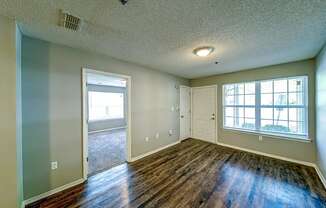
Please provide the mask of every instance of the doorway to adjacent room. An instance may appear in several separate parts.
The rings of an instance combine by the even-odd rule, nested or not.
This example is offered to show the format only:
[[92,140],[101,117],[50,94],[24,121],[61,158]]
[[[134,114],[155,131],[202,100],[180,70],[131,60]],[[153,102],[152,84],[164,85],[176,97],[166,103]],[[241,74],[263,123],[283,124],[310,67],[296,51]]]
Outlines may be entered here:
[[83,70],[83,75],[84,119],[84,146],[84,179],[91,175],[107,170],[122,164],[130,160],[130,144],[129,140],[130,132],[129,100],[130,90],[130,77],[122,75],[114,74],[86,69]]

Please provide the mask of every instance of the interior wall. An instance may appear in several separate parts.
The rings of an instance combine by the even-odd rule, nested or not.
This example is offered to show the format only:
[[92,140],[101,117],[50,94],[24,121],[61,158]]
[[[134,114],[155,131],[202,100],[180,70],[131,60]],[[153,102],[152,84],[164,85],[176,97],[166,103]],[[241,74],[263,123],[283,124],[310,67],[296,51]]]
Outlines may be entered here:
[[[232,73],[225,74],[201,78],[191,80],[191,86],[194,87],[208,85],[218,85],[218,90],[217,94],[218,102],[218,110],[217,114],[218,122],[218,141],[222,143],[248,149],[281,156],[302,161],[310,162],[314,163],[316,159],[315,152],[315,147],[314,143],[315,139],[315,78],[315,62],[314,58],[309,60],[296,62],[266,67]],[[296,141],[270,137],[266,136],[263,136],[263,141],[259,141],[258,136],[253,134],[230,130],[223,129],[223,105],[222,88],[223,84],[257,80],[279,78],[293,76],[298,76],[301,75],[307,75],[308,79],[309,103],[308,101],[309,127],[309,137],[313,142],[308,142]]]
[[21,161],[22,163],[21,152],[21,127],[20,90],[20,61],[19,57],[20,53],[20,32],[18,29],[14,20],[0,16],[0,67],[1,71],[0,82],[0,94],[1,98],[0,107],[0,160],[1,167],[0,176],[0,207],[13,208],[20,207],[22,200],[22,180],[21,176],[22,170]]
[[21,204],[23,203],[23,168],[22,147],[22,96],[21,75],[21,52],[22,38],[22,34],[17,24],[16,25],[15,27],[16,31],[16,143],[17,171],[17,179],[18,199],[18,203]]
[[317,58],[316,65],[316,117],[316,144],[317,160],[317,164],[326,179],[326,127],[325,129],[326,123],[326,44],[323,49],[320,53]]
[[127,99],[126,88],[124,87],[104,86],[92,85],[88,84],[87,86],[87,90],[90,91],[104,92],[123,93],[124,95],[124,118],[118,119],[112,119],[96,121],[89,121],[88,126],[88,131],[90,132],[94,132],[104,130],[117,128],[126,127],[127,123],[126,120],[128,104]]
[[[179,140],[179,114],[177,110],[179,105],[179,85],[190,85],[187,80],[164,73],[117,60],[110,57],[51,43],[24,36],[22,46],[22,73],[23,135],[24,181],[24,198],[26,199],[82,178],[82,72],[82,66],[91,69],[123,74],[131,76],[131,104],[132,158]],[[50,171],[50,161],[58,161],[58,169]],[[168,135],[168,129],[173,129],[173,136]],[[160,139],[155,139],[155,133],[160,133]],[[145,137],[150,137],[149,141],[145,142]]]

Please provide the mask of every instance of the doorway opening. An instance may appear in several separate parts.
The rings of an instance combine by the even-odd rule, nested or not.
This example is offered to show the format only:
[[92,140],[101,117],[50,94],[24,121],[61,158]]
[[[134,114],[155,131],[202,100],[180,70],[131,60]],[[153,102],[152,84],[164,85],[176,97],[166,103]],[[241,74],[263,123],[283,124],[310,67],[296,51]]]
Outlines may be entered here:
[[84,179],[95,174],[112,168],[122,164],[130,160],[130,97],[130,77],[122,75],[103,72],[87,69],[83,69],[83,96],[84,100],[83,104],[83,116],[84,120],[83,124],[83,145],[84,149],[83,153],[84,165]]

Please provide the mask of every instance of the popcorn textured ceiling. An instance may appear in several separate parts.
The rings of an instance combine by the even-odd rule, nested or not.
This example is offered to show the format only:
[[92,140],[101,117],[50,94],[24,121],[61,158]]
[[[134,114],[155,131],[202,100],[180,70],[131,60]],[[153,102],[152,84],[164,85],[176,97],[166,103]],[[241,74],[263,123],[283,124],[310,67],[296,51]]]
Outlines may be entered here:
[[[72,47],[84,49],[99,53],[154,69],[170,73],[187,78],[192,78],[241,70],[311,58],[317,54],[326,40],[326,0],[183,0],[129,0],[125,6],[118,0],[0,0],[0,15],[16,18],[22,31],[25,35]],[[59,16],[61,9],[79,17],[84,21],[81,30],[77,32],[71,31],[58,26]],[[192,49],[203,45],[214,46],[215,50],[211,56],[204,58],[193,56]],[[219,64],[213,64],[217,60]]]

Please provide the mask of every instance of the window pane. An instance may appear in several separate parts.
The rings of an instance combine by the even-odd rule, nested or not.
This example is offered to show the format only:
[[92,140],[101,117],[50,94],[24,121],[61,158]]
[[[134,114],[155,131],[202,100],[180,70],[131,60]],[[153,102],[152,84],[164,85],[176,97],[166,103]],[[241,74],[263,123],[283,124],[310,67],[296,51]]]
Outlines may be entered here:
[[287,79],[283,80],[275,80],[274,83],[274,93],[281,92],[287,92]]
[[264,130],[268,131],[268,130],[272,129],[273,125],[273,120],[261,120],[261,129]]
[[273,91],[273,81],[265,81],[261,82],[261,93],[272,93]]
[[300,108],[290,108],[289,111],[289,120],[292,121],[304,121],[305,116],[304,109]]
[[289,132],[288,123],[287,121],[282,121],[274,120],[274,131],[281,132]]
[[251,82],[249,83],[245,83],[245,94],[255,94],[255,82]]
[[243,128],[244,122],[244,118],[236,118],[236,122],[235,126],[238,128]]
[[232,107],[226,107],[225,110],[225,116],[230,117],[234,117],[234,108]]
[[306,134],[307,132],[306,128],[305,127],[305,123],[303,122],[298,122],[298,133],[302,134]]
[[234,122],[234,118],[232,117],[225,117],[225,126],[229,127],[233,127]]
[[294,79],[289,79],[289,92],[294,92],[303,91],[303,79],[301,78],[296,78]]
[[304,124],[303,122],[289,122],[289,126],[290,132],[298,134],[304,134],[306,133],[305,129]]
[[289,129],[287,125],[287,121],[274,121],[274,125],[271,120],[263,120],[262,123],[261,128],[263,131],[280,132],[289,132]]
[[255,105],[255,95],[245,95],[245,105]]
[[245,108],[245,117],[248,118],[255,118],[255,108]]
[[225,85],[224,87],[224,91],[225,95],[234,95],[234,85]]
[[235,87],[235,94],[244,94],[244,84],[236,84]]
[[235,104],[238,105],[244,105],[244,95],[239,95],[235,96]]
[[273,108],[261,108],[261,118],[264,119],[273,119]]
[[123,93],[116,93],[102,92],[90,91],[88,94],[89,115],[89,119],[90,121],[101,120],[111,119],[122,118],[124,117],[124,100]]
[[226,96],[225,99],[225,104],[228,105],[234,105],[235,104],[234,101],[234,96]]
[[289,105],[303,105],[303,93],[289,93]]
[[235,115],[235,117],[242,117],[243,119],[244,115],[244,108],[242,107],[238,107],[240,108],[236,108]]
[[277,120],[288,120],[288,108],[274,108],[274,119]]
[[261,94],[261,105],[273,105],[273,94]]
[[287,94],[285,93],[275,93],[274,96],[274,105],[287,105]]
[[250,129],[255,129],[255,119],[247,119],[246,117],[245,122],[243,125],[243,128]]

